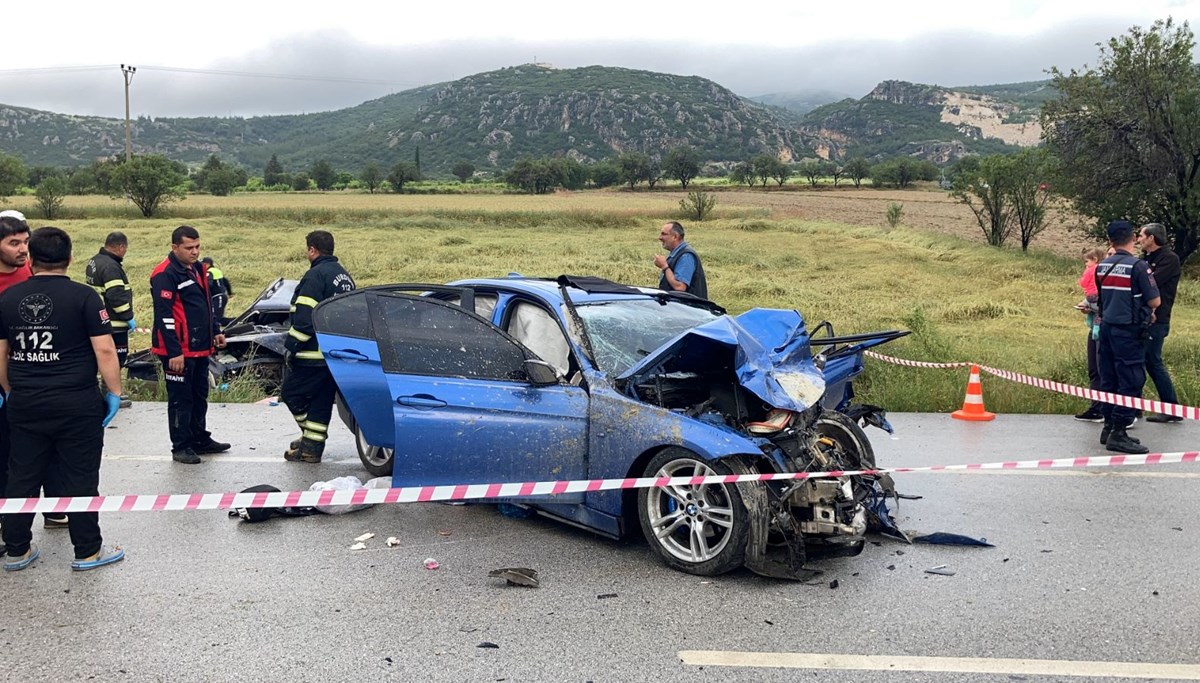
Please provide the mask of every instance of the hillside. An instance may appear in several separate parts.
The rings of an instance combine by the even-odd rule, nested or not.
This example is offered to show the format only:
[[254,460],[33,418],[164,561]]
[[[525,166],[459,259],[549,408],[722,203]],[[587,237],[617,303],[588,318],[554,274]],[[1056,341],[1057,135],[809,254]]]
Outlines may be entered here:
[[1041,103],[1054,95],[1046,82],[1036,82],[952,89],[900,81],[885,81],[860,100],[850,99],[816,108],[805,116],[800,126],[801,132],[815,139],[816,153],[826,158],[844,158],[861,154],[869,158],[908,154],[944,163],[971,153],[995,153],[1038,144],[1041,132],[1037,117]]
[[[138,119],[133,130],[135,152],[160,152],[195,165],[214,152],[254,170],[261,168],[273,153],[290,169],[304,168],[316,159],[327,159],[340,169],[357,171],[370,159],[386,165],[415,158],[418,148],[425,170],[445,172],[457,161],[468,160],[481,169],[507,169],[519,156],[567,155],[583,160],[599,160],[630,149],[655,154],[684,143],[697,147],[708,161],[733,161],[768,152],[786,159],[806,154],[801,134],[770,110],[703,78],[603,67],[560,70],[542,65],[527,65],[472,75],[457,81],[405,91],[343,110],[303,115],[245,118],[182,118]],[[0,106],[0,150],[18,154],[30,164],[72,165],[123,152],[123,124],[120,120],[68,116]]]

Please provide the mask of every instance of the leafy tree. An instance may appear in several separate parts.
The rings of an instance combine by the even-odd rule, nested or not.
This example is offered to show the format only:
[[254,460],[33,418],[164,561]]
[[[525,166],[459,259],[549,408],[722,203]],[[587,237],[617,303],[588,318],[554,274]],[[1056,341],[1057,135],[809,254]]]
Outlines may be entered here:
[[285,176],[285,172],[283,166],[278,160],[276,155],[273,154],[264,169],[263,180],[263,184],[267,186],[282,184],[288,184],[288,180]]
[[816,187],[820,178],[824,175],[825,170],[820,162],[815,160],[806,160],[798,165],[797,169],[800,175],[804,177],[812,187]]
[[72,170],[69,175],[68,180],[69,191],[73,194],[78,195],[82,195],[91,194],[100,191],[98,187],[97,173],[94,167],[80,167]]
[[415,166],[406,162],[397,162],[391,169],[386,179],[395,193],[402,193],[404,185],[409,182],[415,182],[418,178],[418,174]]
[[1013,168],[1008,158],[1003,155],[993,155],[980,159],[975,172],[964,172],[955,179],[952,195],[971,209],[988,243],[993,246],[1002,246],[1011,233],[1012,225],[1011,188]]
[[460,161],[453,166],[451,173],[460,180],[461,183],[466,183],[474,174],[476,169],[472,164],[466,161]]
[[832,160],[825,163],[825,173],[833,180],[833,184],[835,188],[839,186],[839,181],[846,176],[846,167]]
[[646,169],[646,174],[644,178],[648,184],[650,189],[654,189],[657,183],[662,179],[663,173],[660,158],[656,155],[649,158],[649,163]]
[[544,194],[562,184],[562,177],[561,166],[555,162],[559,160],[537,159],[523,157],[517,161],[511,169],[504,176],[505,183],[523,190],[532,194]]
[[648,179],[650,175],[651,161],[647,155],[637,152],[624,152],[618,159],[618,164],[620,169],[621,181],[629,185],[630,190],[634,189],[635,185]]
[[344,171],[340,171],[335,174],[335,181],[333,187],[336,190],[342,190],[347,189],[356,184],[356,179],[353,174]]
[[757,179],[754,164],[750,162],[741,162],[733,167],[729,174],[730,181],[737,183],[744,183],[752,188]]
[[187,180],[186,169],[162,155],[138,155],[128,161],[117,164],[112,170],[109,192],[115,198],[128,197],[140,210],[144,217],[151,217],[166,203],[183,199],[185,195],[183,186]]
[[324,159],[320,159],[312,164],[309,174],[319,190],[324,191],[331,190],[337,179],[337,174],[331,163]]
[[372,161],[366,164],[360,175],[360,179],[367,188],[372,195],[376,190],[380,188],[384,181],[384,175],[381,167],[376,162]]
[[668,151],[662,162],[662,171],[665,176],[679,181],[684,190],[692,180],[699,175],[701,168],[699,153],[693,148],[689,146],[681,146],[672,148]]
[[900,157],[880,162],[871,168],[871,176],[873,183],[879,186],[892,185],[901,189],[907,188],[917,177],[916,162],[909,157]]
[[869,162],[863,157],[859,156],[851,159],[845,164],[844,168],[846,176],[850,178],[856,188],[859,188],[863,179],[870,177],[871,168]]
[[44,218],[50,220],[58,217],[68,191],[68,184],[64,174],[58,172],[53,174],[45,175],[38,184],[35,191],[36,200]]
[[793,174],[793,170],[790,165],[778,159],[772,171],[771,177],[776,181],[778,186],[782,187]]
[[1186,23],[1179,27],[1170,19],[1156,22],[1147,30],[1136,26],[1102,46],[1096,67],[1080,71],[1051,69],[1052,83],[1061,96],[1044,104],[1042,112],[1043,139],[1060,161],[1061,182],[1055,189],[1069,199],[1077,211],[1097,219],[1096,229],[1111,218],[1122,217],[1138,222],[1161,222],[1166,228],[1182,261],[1200,248],[1200,78],[1193,57],[1196,39]]
[[7,155],[0,152],[0,200],[11,195],[28,180],[28,171],[20,158],[14,155]]
[[1009,170],[1009,201],[1012,208],[1012,217],[1020,239],[1022,251],[1027,251],[1032,240],[1046,228],[1045,222],[1049,197],[1048,184],[1051,168],[1050,158],[1046,149],[1026,149],[1008,158]]
[[783,163],[779,159],[771,155],[762,154],[755,157],[751,162],[754,170],[754,175],[765,189],[767,181],[774,175],[778,165]]
[[300,172],[291,176],[290,181],[291,188],[296,191],[306,191],[312,188],[312,181],[308,174],[304,172]]
[[590,180],[595,187],[599,188],[610,187],[621,183],[621,171],[620,167],[610,161],[602,161],[591,165],[588,171]]
[[28,168],[28,174],[25,183],[28,187],[32,187],[36,188],[44,178],[55,175],[64,176],[63,172],[58,167],[44,166],[35,166]]
[[208,172],[205,178],[205,189],[214,196],[227,196],[232,193],[235,188],[245,184],[237,169],[228,166]]
[[584,188],[588,180],[588,169],[576,159],[569,157],[559,157],[548,162],[557,177],[557,184],[569,190],[579,190]]

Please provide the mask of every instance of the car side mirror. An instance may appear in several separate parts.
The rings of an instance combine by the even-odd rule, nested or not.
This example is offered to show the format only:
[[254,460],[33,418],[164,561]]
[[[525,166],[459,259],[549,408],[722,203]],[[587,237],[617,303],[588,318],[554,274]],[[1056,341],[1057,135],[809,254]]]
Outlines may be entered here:
[[560,384],[560,378],[556,369],[548,363],[539,359],[526,359],[524,362],[524,368],[530,383],[536,386],[545,386]]

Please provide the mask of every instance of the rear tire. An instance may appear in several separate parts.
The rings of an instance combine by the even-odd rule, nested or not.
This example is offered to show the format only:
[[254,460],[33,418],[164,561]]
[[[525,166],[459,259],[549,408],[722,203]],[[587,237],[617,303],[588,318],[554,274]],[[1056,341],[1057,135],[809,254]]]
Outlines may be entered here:
[[368,443],[359,425],[355,421],[353,428],[357,450],[361,461],[365,469],[374,476],[391,476],[393,471],[394,457],[394,449],[375,446]]
[[[749,515],[736,484],[709,484],[698,486],[658,487],[639,489],[637,499],[639,520],[644,535],[650,545],[668,566],[690,574],[710,576],[726,573],[743,565],[749,533]],[[719,461],[707,462],[694,453],[683,448],[669,447],[650,460],[643,477],[680,477],[726,475],[734,473],[729,466]]]

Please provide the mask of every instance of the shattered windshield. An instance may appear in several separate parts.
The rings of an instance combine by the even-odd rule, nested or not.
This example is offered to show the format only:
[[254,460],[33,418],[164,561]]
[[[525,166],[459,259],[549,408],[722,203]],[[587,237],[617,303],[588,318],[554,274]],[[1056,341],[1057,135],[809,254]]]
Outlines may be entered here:
[[678,303],[644,299],[577,305],[577,311],[585,326],[599,369],[613,376],[619,375],[678,334],[718,318],[721,314],[704,308]]

